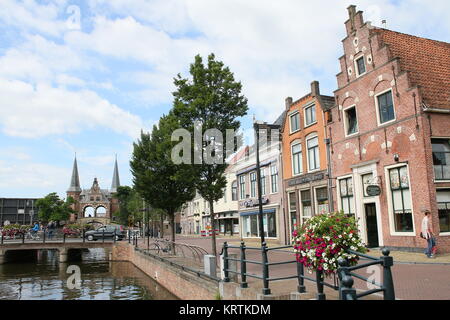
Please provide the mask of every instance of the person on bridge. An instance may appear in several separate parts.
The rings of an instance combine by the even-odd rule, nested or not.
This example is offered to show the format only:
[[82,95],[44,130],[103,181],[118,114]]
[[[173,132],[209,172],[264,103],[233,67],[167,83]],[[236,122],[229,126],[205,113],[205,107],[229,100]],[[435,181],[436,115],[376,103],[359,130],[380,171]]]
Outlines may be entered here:
[[51,239],[52,239],[54,230],[55,228],[55,222],[51,221],[49,221],[49,223],[47,225],[48,238]]
[[31,230],[31,232],[34,236],[40,229],[40,227],[38,222],[35,222],[34,226]]

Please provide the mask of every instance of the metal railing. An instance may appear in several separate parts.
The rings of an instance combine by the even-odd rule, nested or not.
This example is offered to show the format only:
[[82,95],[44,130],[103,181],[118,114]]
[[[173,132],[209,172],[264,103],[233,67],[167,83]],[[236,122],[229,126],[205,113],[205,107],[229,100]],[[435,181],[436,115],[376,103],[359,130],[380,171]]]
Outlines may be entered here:
[[[391,269],[393,262],[392,257],[389,257],[389,250],[383,249],[383,257],[378,259],[353,251],[348,252],[372,260],[371,262],[351,267],[348,266],[348,262],[345,260],[340,261],[340,266],[337,272],[337,279],[334,273],[334,284],[326,283],[323,271],[317,269],[315,279],[311,277],[306,276],[304,272],[304,266],[295,259],[286,261],[273,262],[269,262],[268,252],[282,249],[293,248],[291,245],[268,248],[264,241],[261,247],[247,247],[242,240],[240,246],[232,246],[225,242],[222,249],[223,261],[224,282],[230,282],[230,273],[234,273],[240,276],[240,284],[241,288],[248,288],[247,277],[259,279],[263,282],[263,287],[262,292],[265,296],[271,294],[270,282],[282,280],[297,279],[298,283],[297,288],[298,293],[306,293],[305,280],[310,281],[316,284],[317,291],[316,296],[317,300],[325,300],[324,287],[328,287],[334,290],[339,291],[341,299],[346,300],[355,299],[378,292],[383,291],[385,300],[394,300],[395,298]],[[384,275],[383,285],[380,285],[380,289],[370,290],[364,293],[356,294],[356,289],[352,288],[353,284],[353,277],[370,282],[369,280],[350,271],[352,271],[376,264],[383,265]],[[270,267],[278,265],[295,264],[296,264],[296,274],[279,277],[270,277]],[[261,261],[249,260],[246,257],[246,250],[255,250],[261,252]],[[247,271],[247,264],[261,265],[261,274],[249,274]],[[240,258],[236,259],[229,256],[229,249],[240,249]],[[240,263],[240,271],[230,270],[229,261],[235,261]]]
[[[339,265],[338,274],[340,282],[339,291],[339,296],[341,300],[356,300],[363,297],[380,292],[383,292],[383,296],[384,300],[395,300],[395,292],[391,268],[393,265],[393,258],[389,256],[390,252],[386,247],[382,251],[383,256],[377,259],[377,258],[350,250],[348,250],[348,253],[357,255],[371,261],[369,262],[350,267],[348,261],[344,259],[339,259],[338,263]],[[374,280],[370,280],[352,271],[354,271],[368,267],[373,265],[379,265],[383,267],[383,283],[378,283]],[[370,283],[378,288],[365,291],[361,293],[357,294],[353,286],[354,281],[353,278],[355,278]]]

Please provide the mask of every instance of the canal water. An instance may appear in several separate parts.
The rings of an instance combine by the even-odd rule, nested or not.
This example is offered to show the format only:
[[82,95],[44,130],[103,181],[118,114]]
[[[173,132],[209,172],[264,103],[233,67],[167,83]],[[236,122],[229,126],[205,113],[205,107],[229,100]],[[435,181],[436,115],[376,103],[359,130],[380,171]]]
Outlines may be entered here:
[[[68,262],[59,264],[58,259],[58,252],[53,250],[45,250],[25,252],[21,251],[11,251],[7,263],[0,265],[0,300],[174,300],[179,299],[164,288],[129,262],[107,262],[107,253],[102,249],[86,249],[86,251],[70,251]],[[73,273],[75,269],[80,271],[78,279]]]

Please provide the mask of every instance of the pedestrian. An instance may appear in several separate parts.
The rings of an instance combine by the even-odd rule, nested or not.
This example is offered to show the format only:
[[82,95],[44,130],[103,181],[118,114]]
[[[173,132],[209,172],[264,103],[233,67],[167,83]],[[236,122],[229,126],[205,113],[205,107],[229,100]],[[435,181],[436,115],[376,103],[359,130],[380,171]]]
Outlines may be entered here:
[[54,230],[54,223],[53,221],[49,221],[48,225],[47,223],[48,238],[49,240],[52,239]]
[[427,240],[427,246],[425,250],[425,253],[428,258],[434,258],[433,249],[435,242],[432,229],[432,225],[430,219],[431,214],[429,210],[425,210],[424,213],[424,217],[422,221],[422,227],[421,236],[422,238]]

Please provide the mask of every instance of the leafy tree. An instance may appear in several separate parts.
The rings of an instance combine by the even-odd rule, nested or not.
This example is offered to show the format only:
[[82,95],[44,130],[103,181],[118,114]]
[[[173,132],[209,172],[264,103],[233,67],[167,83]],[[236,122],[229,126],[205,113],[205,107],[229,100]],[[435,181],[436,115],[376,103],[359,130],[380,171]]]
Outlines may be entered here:
[[172,241],[175,241],[175,223],[174,215],[177,209],[184,203],[193,199],[195,192],[193,181],[193,176],[191,166],[184,164],[176,165],[171,158],[171,151],[175,144],[171,139],[172,132],[176,129],[180,127],[179,122],[170,112],[169,115],[161,117],[158,126],[154,126],[151,134],[142,132],[139,140],[135,143],[132,158],[130,165],[133,176],[134,187],[151,206],[163,210],[168,215],[172,226]]
[[[195,176],[195,186],[201,196],[208,201],[210,209],[210,215],[213,227],[215,218],[214,207],[214,202],[222,198],[226,184],[225,172],[227,165],[224,159],[228,156],[224,137],[228,129],[238,130],[240,126],[239,117],[246,115],[248,109],[247,100],[241,93],[242,87],[241,83],[235,81],[233,73],[222,62],[215,60],[214,54],[209,54],[206,67],[203,63],[201,56],[197,55],[194,62],[190,67],[190,72],[192,79],[182,78],[180,74],[175,78],[174,83],[177,89],[174,93],[174,102],[173,113],[179,119],[181,126],[192,133],[196,129],[200,129],[204,140],[201,164],[192,164]],[[213,254],[216,255],[215,231],[212,235],[212,246]],[[216,157],[217,161],[212,162],[205,159],[205,153],[209,153],[211,157]],[[222,135],[222,139],[218,139],[211,129],[217,129]],[[237,143],[234,139],[232,152],[236,150]],[[196,144],[192,141],[192,152],[196,151]]]
[[118,186],[117,191],[114,196],[118,199],[119,205],[119,210],[117,210],[114,214],[118,219],[119,223],[125,225],[129,225],[129,217],[130,213],[128,209],[128,203],[130,198],[133,191],[132,187],[126,186]]
[[51,220],[56,221],[68,220],[72,214],[76,212],[70,207],[74,202],[73,198],[69,196],[65,201],[60,199],[56,192],[48,194],[46,197],[36,200],[36,206],[39,210],[38,215],[39,219],[43,221],[43,222],[47,222]]

